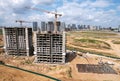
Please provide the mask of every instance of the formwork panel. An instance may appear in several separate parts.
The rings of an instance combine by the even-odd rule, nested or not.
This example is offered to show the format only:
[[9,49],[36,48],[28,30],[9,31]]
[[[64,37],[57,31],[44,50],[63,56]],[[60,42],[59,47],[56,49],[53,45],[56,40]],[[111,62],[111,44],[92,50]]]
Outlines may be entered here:
[[105,74],[117,74],[117,73],[113,68],[112,70],[112,66],[111,68],[108,64],[77,64],[76,67],[78,68],[78,72],[87,73],[92,73]]
[[13,27],[15,28],[11,27],[7,27],[9,28],[3,28],[3,33],[4,37],[3,35],[5,43],[4,44],[6,54],[11,55],[16,55],[25,56],[29,56],[31,52],[32,55],[32,48],[33,50],[32,45],[32,28],[19,28]]

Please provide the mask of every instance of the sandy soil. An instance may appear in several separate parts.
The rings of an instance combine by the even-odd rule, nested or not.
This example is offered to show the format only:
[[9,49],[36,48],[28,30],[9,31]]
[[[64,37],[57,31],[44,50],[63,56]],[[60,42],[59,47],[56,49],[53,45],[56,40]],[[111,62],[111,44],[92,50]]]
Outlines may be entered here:
[[[7,63],[14,65],[18,65],[18,66],[28,70],[36,71],[37,72],[46,74],[50,76],[52,76],[59,79],[63,81],[120,81],[120,73],[117,74],[105,74],[89,73],[80,73],[77,71],[76,64],[98,64],[100,56],[96,55],[94,55],[88,54],[87,56],[86,54],[87,59],[84,58],[77,55],[70,56],[71,60],[70,61],[63,65],[56,65],[52,66],[45,64],[33,64],[35,63],[29,64],[22,64],[20,63],[25,63],[25,60],[29,59],[27,58],[21,59],[18,57],[8,59],[9,57],[7,59],[1,58],[0,60],[4,60]],[[18,70],[10,68],[0,65],[0,81],[51,81],[50,79],[39,76],[32,74],[28,73]],[[104,52],[112,53],[116,55],[120,56],[120,50],[119,52],[120,46],[120,45],[118,45],[112,44],[111,40],[102,40],[105,41],[111,45],[112,50],[101,50],[88,48],[84,48],[84,49],[88,49],[97,51]],[[119,72],[120,72],[120,61],[118,60],[113,60],[109,58],[103,57],[103,62],[109,61],[114,63],[115,64],[113,68],[116,70],[117,69],[119,69],[118,73]],[[72,44],[73,40],[71,40],[75,37],[69,37],[71,38],[67,38],[67,44],[73,46]],[[71,68],[71,72],[67,73],[66,70],[67,72],[69,68]],[[34,58],[32,57],[31,57],[32,59]],[[71,77],[69,76],[70,74],[71,76]],[[78,47],[81,48],[83,47]],[[2,42],[1,44],[3,44]]]
[[[109,53],[117,56],[120,57],[120,45],[118,44],[113,44],[111,41],[114,39],[115,40],[116,39],[117,40],[119,38],[114,38],[104,39],[96,39],[102,41],[103,41],[109,44],[110,44],[111,48],[112,49],[101,49],[87,48],[73,45],[74,40],[72,39],[79,38],[83,38],[81,37],[77,36],[79,37],[74,36],[74,34],[70,35],[72,36],[67,36],[67,45],[72,47],[79,48],[87,50],[92,50],[98,52],[100,52]],[[97,38],[93,38],[91,39],[95,39]],[[79,32],[78,33],[79,35]],[[118,35],[119,37],[119,34]]]
[[[41,73],[41,72],[47,75],[55,77],[63,81],[120,81],[120,74],[105,74],[89,73],[80,73],[77,71],[76,64],[98,64],[98,63],[100,59],[98,58],[101,58],[100,56],[88,54],[83,56],[82,57],[77,55],[75,57],[74,54],[73,54],[68,58],[72,58],[72,60],[67,63],[63,65],[55,65],[54,67],[50,67],[49,65],[42,64],[38,64],[31,67],[31,65],[19,65],[19,67],[25,68],[29,70],[36,71]],[[49,81],[49,79],[43,77],[28,73],[18,70],[9,68],[4,66],[0,65],[0,81]],[[103,58],[103,62],[105,62],[109,61],[115,63],[114,67],[120,67],[119,62],[120,64],[120,61],[113,60],[109,58],[103,57],[102,58]],[[71,68],[71,73],[70,73],[72,77],[69,77],[67,73],[66,72],[69,67]],[[54,69],[52,70],[48,70],[48,69],[52,68]],[[19,61],[21,60],[17,58],[18,62]],[[44,71],[42,71],[40,72],[41,69]],[[86,57],[87,59],[83,58]],[[12,63],[12,62],[8,62],[11,63]],[[10,59],[8,60],[10,61]],[[49,66],[50,68],[48,68]],[[40,69],[38,68],[42,68]],[[14,60],[15,62],[15,59]],[[14,66],[14,63],[13,64]],[[120,70],[119,71],[120,73]]]
[[[76,80],[74,81],[78,80],[89,81],[120,81],[120,75],[118,74],[104,74],[90,73],[80,73],[77,71],[76,64],[90,64],[88,63],[93,64],[98,64],[99,60],[98,58],[97,60],[95,59],[99,57],[98,56],[96,57],[95,55],[95,57],[91,55],[88,55],[87,57],[88,61],[84,58],[79,56],[75,57],[75,58],[70,64],[70,65],[72,69],[72,78]],[[108,61],[110,60],[104,59],[106,62],[106,60]]]
[[50,80],[47,78],[46,78],[32,74],[28,73],[18,70],[10,68],[0,65],[0,81],[52,81]]

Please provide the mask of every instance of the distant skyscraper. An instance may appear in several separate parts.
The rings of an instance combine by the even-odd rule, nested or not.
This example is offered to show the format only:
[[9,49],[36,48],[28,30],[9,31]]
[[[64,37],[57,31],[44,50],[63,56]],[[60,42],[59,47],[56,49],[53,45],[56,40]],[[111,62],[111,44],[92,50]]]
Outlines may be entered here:
[[68,23],[67,28],[71,28],[71,25],[69,24]]
[[57,31],[61,31],[61,22],[59,21],[57,21]]
[[76,24],[72,24],[72,28],[73,30],[77,29],[76,26]]
[[84,29],[84,25],[81,25],[81,28]]
[[47,25],[47,30],[53,32],[54,30],[54,25],[53,21],[49,21]]
[[60,27],[61,31],[64,31],[66,27],[66,26],[65,22],[62,22],[61,25],[61,29]]
[[81,26],[79,24],[78,27],[79,31],[81,28]]
[[89,25],[87,27],[90,31],[90,25]]
[[103,27],[99,26],[99,30],[102,30],[102,28]]
[[118,32],[120,32],[120,24],[118,27]]
[[[54,30],[54,22],[53,21],[49,21],[47,26],[48,30],[49,31],[53,32]],[[60,31],[61,29],[61,22],[59,21],[58,20],[56,24],[57,26],[57,31]]]
[[37,22],[33,22],[33,31],[37,31],[38,27],[38,23]]
[[83,25],[83,28],[86,29],[86,25]]
[[41,23],[41,31],[47,31],[46,23],[43,21]]

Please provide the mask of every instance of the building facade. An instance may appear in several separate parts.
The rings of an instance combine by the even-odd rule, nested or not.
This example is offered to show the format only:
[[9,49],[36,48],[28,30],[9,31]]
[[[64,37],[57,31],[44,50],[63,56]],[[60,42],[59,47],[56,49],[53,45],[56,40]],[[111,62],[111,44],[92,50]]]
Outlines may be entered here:
[[11,55],[24,56],[29,56],[33,54],[33,50],[32,39],[32,28],[22,28],[18,27],[20,28],[14,27],[16,28],[10,27],[5,27],[7,28],[3,28],[3,32],[4,42],[4,46],[5,52],[7,55]]

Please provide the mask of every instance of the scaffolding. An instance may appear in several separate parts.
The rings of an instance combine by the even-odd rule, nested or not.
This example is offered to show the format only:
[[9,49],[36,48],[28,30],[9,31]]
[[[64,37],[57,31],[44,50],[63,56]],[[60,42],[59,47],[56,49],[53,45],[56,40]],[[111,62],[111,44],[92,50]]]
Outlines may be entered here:
[[4,29],[3,27],[3,31],[4,43],[4,48],[7,55],[11,55],[24,56],[28,56],[32,55],[33,50],[32,41],[32,28],[21,28],[13,27],[15,28],[11,27],[5,27]]
[[34,45],[35,49],[34,48],[35,52],[35,62],[40,63],[65,63],[65,34],[64,32],[62,33],[57,34],[51,33],[44,33],[46,34],[40,33],[35,33],[35,37],[36,41],[35,39],[36,43],[35,41],[35,47]]

